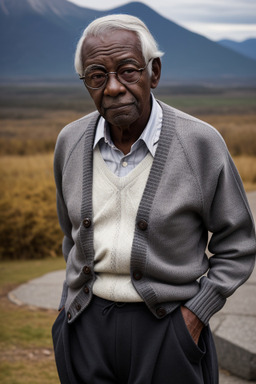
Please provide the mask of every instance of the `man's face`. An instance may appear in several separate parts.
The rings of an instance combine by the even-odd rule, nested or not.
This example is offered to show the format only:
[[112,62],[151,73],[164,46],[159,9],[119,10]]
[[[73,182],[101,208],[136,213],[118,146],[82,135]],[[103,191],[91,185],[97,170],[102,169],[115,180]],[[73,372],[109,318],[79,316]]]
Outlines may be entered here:
[[[88,89],[89,92],[100,114],[113,126],[121,128],[140,128],[143,124],[145,126],[150,115],[151,106],[150,103],[150,90],[158,85],[155,79],[155,74],[149,76],[147,68],[142,73],[140,80],[134,84],[122,85],[114,74],[110,74],[107,82],[105,86],[99,89]],[[109,32],[104,35],[97,37],[90,36],[85,41],[82,48],[83,66],[85,70],[88,66],[95,65],[105,66],[107,72],[116,72],[127,60],[131,60],[136,65],[137,69],[145,67],[146,64],[141,51],[140,43],[135,33],[131,31],[119,30]]]

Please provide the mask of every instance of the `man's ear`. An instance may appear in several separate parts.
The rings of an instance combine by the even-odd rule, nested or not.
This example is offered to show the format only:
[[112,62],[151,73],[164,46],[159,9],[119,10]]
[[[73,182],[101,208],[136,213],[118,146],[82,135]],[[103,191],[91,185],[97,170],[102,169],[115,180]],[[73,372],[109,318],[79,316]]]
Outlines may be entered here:
[[161,62],[160,58],[155,58],[154,60],[153,58],[152,67],[151,83],[151,87],[152,89],[156,88],[159,82],[161,74]]

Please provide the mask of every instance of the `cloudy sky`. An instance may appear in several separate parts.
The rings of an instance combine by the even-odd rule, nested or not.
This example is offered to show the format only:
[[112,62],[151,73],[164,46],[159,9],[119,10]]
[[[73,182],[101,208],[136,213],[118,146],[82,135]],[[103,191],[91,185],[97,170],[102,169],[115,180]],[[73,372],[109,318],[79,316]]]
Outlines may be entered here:
[[[256,38],[256,0],[143,0],[143,2],[158,12],[158,13],[190,30],[205,36],[213,40],[218,40],[224,38],[228,38],[233,40],[240,41],[251,37]],[[122,5],[130,1],[128,0],[95,0],[93,6],[91,1],[87,0],[68,0],[76,4],[87,8],[102,9],[110,9],[114,7]]]

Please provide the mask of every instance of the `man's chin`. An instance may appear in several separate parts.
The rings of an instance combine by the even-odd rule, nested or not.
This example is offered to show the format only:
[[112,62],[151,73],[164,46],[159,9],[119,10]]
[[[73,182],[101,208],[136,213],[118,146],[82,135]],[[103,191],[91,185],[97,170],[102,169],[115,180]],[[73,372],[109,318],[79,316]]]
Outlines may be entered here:
[[122,127],[122,126],[126,127],[129,126],[135,122],[139,117],[138,115],[130,112],[132,111],[127,111],[127,109],[119,108],[121,109],[111,110],[107,111],[107,112],[104,117],[108,122],[111,125],[118,126]]
[[123,127],[125,128],[130,126],[134,123],[135,119],[131,119],[131,116],[129,115],[119,114],[121,115],[115,115],[117,116],[110,118],[112,119],[106,119],[111,126],[117,126],[121,128]]

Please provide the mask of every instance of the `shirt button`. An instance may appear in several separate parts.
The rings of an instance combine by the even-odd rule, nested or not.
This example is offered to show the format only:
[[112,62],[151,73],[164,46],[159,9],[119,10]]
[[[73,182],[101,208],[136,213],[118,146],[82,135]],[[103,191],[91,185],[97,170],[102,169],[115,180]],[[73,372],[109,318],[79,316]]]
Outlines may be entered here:
[[90,267],[86,266],[84,266],[83,269],[84,274],[90,274],[91,270]]
[[127,167],[128,163],[125,161],[123,161],[122,164],[123,167]]
[[83,220],[83,224],[85,228],[89,228],[91,225],[91,219],[90,218],[86,218]]
[[67,313],[68,320],[71,320],[72,316],[70,312]]
[[144,231],[148,228],[148,224],[146,220],[142,219],[138,222],[138,225],[139,229]]
[[165,309],[166,308],[160,307],[158,308],[157,308],[156,312],[157,316],[161,318],[165,316],[166,316],[167,313]]
[[84,288],[84,293],[88,294],[89,293],[89,289],[86,285]]
[[143,275],[142,274],[140,271],[134,271],[133,274],[134,279],[138,281],[139,280],[141,279]]

